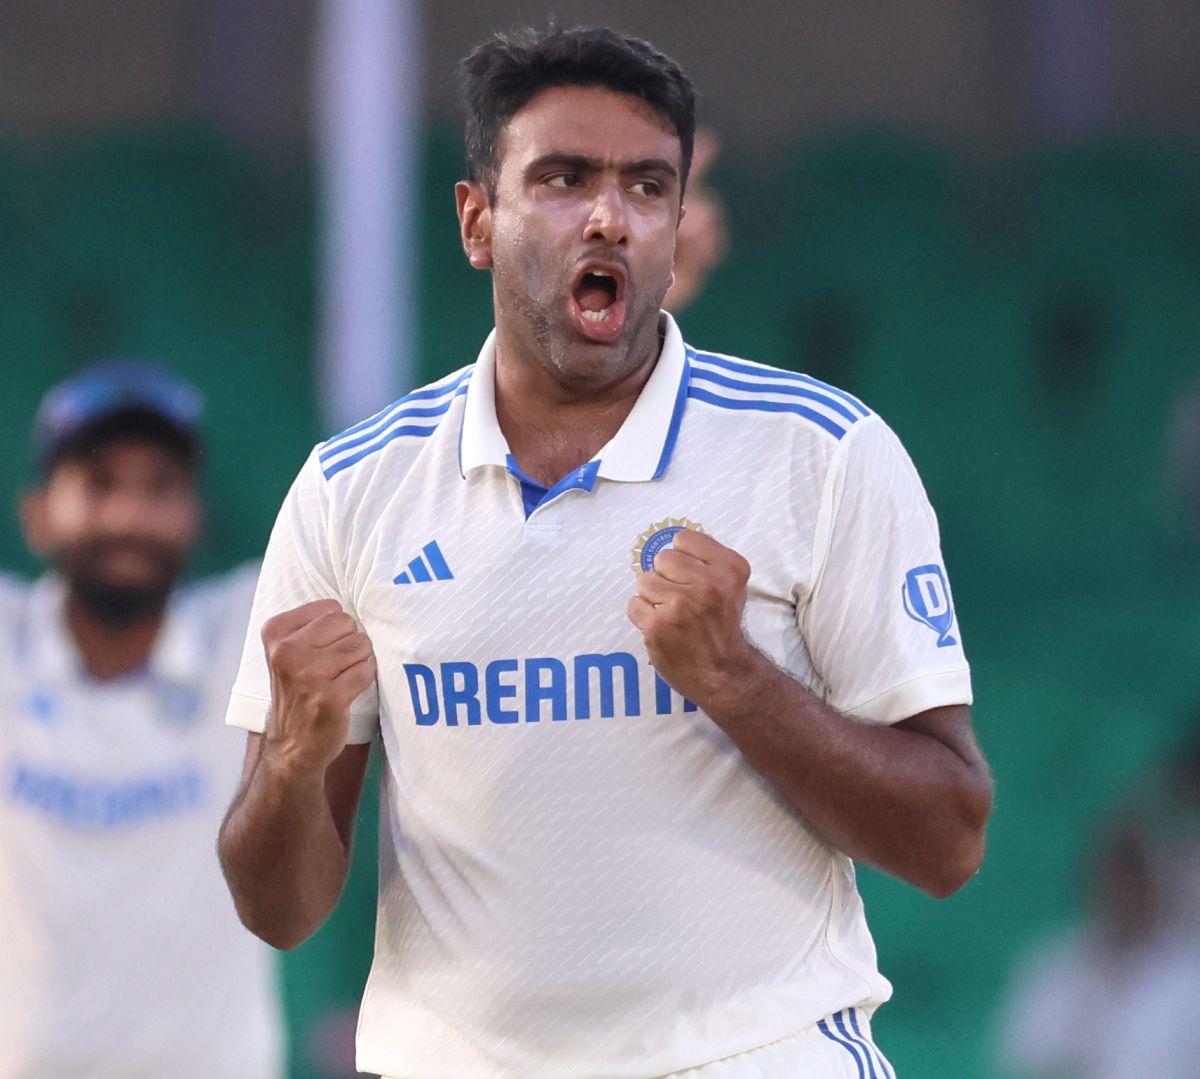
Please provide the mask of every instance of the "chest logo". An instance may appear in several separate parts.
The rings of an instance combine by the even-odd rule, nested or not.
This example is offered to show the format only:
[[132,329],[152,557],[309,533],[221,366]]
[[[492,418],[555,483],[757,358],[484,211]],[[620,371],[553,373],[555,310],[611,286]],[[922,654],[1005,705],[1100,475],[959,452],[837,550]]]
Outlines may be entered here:
[[679,532],[686,529],[698,532],[704,532],[704,527],[684,517],[664,519],[651,525],[638,537],[632,550],[632,567],[635,573],[650,572],[653,568],[654,560],[658,553],[671,547],[675,536]]
[[417,583],[429,583],[435,580],[440,581],[453,580],[454,576],[436,540],[425,544],[418,556],[408,563],[407,568],[393,579],[393,584],[406,585]]

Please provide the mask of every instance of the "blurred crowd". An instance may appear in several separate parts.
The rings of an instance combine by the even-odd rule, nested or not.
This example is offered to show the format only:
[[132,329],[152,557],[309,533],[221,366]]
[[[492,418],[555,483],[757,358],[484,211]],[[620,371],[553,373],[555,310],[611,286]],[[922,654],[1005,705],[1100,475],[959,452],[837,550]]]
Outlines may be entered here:
[[1026,1079],[1193,1079],[1200,1074],[1200,722],[1192,738],[1147,773],[1136,789],[1101,828],[1079,884],[1087,909],[1082,921],[1036,944],[1023,956],[1009,989],[997,1052],[1004,1073]]

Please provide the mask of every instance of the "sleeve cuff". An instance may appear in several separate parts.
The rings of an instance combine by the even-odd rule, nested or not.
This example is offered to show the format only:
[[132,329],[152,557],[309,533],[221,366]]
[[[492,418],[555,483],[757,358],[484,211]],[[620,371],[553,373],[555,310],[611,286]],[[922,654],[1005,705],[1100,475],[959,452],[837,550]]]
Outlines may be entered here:
[[866,722],[882,725],[891,725],[932,708],[953,705],[970,705],[974,701],[969,668],[964,667],[956,670],[925,675],[909,680],[857,705],[841,709],[844,713]]
[[[264,733],[271,701],[235,692],[231,696],[225,719],[227,725],[240,728],[255,733]],[[378,715],[374,713],[357,713],[351,711],[346,744],[364,744],[372,741],[378,729]]]
[[233,692],[226,712],[225,723],[230,726],[241,728],[254,733],[261,733],[265,731],[266,720],[270,705],[268,700]]

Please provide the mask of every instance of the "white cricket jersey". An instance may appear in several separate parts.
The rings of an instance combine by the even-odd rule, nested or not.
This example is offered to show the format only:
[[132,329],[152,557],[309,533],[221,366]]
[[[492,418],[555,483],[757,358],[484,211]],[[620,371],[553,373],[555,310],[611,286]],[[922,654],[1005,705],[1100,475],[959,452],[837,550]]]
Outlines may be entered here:
[[88,677],[63,621],[64,586],[50,576],[30,586],[0,577],[0,1033],[0,1079],[274,1079],[281,1070],[281,1026],[270,951],[240,926],[214,852],[218,827],[237,784],[245,742],[221,722],[248,621],[255,572],[242,572],[181,590],[171,601],[163,630],[144,670],[104,683]]
[[909,458],[886,425],[852,396],[801,375],[689,349],[668,315],[658,365],[624,424],[602,452],[559,482],[527,517],[522,485],[495,416],[493,339],[475,362],[316,448],[287,497],[268,548],[228,722],[261,731],[270,691],[257,629],[268,616],[318,598],[336,598],[367,630],[378,658],[378,684],[353,705],[350,740],[367,741],[379,730],[386,758],[376,952],[359,1022],[359,1069],[407,1079],[645,1077],[685,1069],[790,1036],[843,1007],[871,1011],[891,993],[877,966],[850,860],[820,841],[711,720],[658,679],[625,609],[641,567],[688,521],[744,555],[753,567],[744,624],[754,643],[824,700],[861,722],[891,723],[935,706],[971,702],[970,682],[940,555],[937,524]]

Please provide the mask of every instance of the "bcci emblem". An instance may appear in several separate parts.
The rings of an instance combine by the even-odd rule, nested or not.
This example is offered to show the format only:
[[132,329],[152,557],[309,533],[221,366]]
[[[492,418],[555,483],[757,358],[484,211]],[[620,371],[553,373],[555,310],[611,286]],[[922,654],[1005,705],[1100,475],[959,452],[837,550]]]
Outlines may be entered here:
[[938,647],[949,647],[958,643],[949,633],[954,620],[954,614],[947,584],[941,567],[934,563],[914,568],[907,573],[902,588],[902,598],[905,612],[909,617],[933,630],[938,636]]
[[670,518],[653,524],[639,536],[632,550],[632,567],[635,573],[650,572],[653,568],[654,560],[658,553],[673,546],[674,535],[685,529],[704,533],[703,527],[685,518]]

